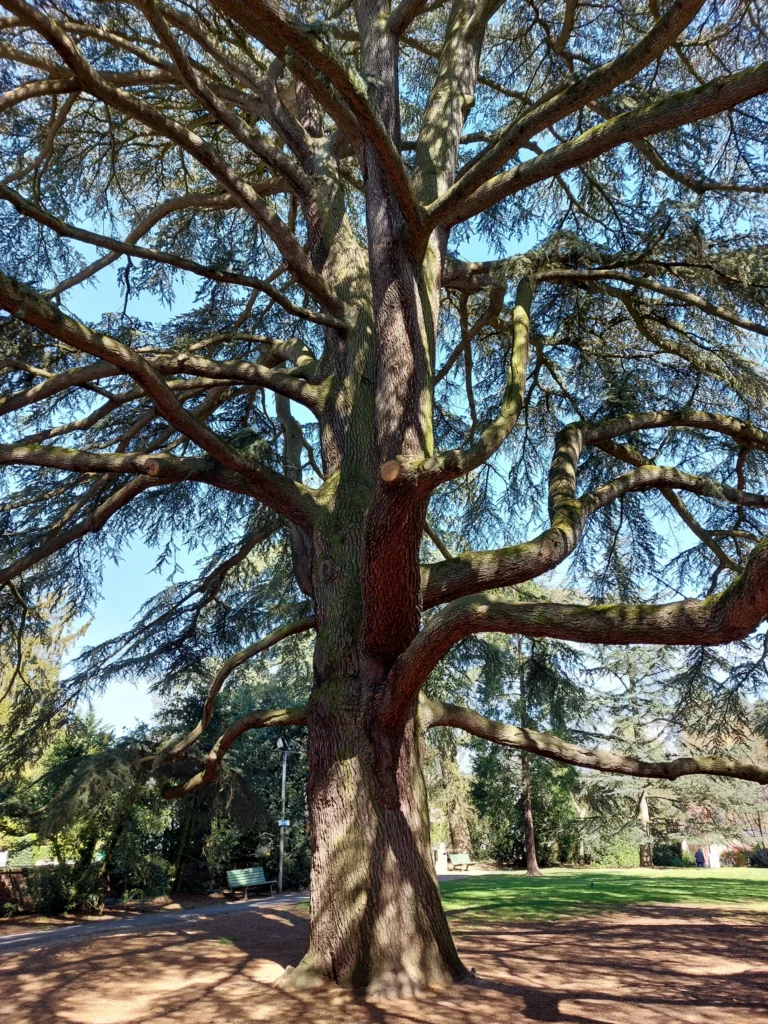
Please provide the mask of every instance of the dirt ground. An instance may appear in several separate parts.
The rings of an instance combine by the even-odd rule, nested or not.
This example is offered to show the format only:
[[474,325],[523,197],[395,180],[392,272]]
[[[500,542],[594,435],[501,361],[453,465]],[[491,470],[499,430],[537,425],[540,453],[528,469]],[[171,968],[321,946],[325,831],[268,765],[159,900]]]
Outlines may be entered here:
[[0,1003],[5,1019],[16,1024],[244,1024],[254,1022],[297,1024],[509,1024],[544,1021],[589,1024],[757,1024],[768,1021],[768,916],[731,908],[657,906],[581,919],[469,929],[453,920],[459,950],[466,964],[476,970],[481,982],[425,995],[422,999],[370,1004],[335,989],[298,995],[281,993],[269,984],[284,966],[299,963],[306,936],[306,912],[302,907],[254,909],[250,912],[179,922],[172,931],[159,915],[157,927],[65,946],[9,952],[0,957]]

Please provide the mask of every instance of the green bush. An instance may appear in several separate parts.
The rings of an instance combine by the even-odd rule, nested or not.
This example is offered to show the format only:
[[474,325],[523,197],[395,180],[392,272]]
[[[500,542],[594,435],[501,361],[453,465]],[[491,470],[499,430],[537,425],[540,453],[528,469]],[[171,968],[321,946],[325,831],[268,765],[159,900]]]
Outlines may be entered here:
[[58,866],[41,868],[30,872],[26,879],[26,887],[33,913],[54,914],[76,911],[97,910],[101,905],[101,898],[99,888],[98,867],[93,865],[84,871],[77,872],[68,866]]
[[32,912],[56,914],[68,910],[69,896],[65,879],[66,869],[62,870],[57,867],[34,870],[30,872],[26,880],[26,886],[32,906]]
[[762,847],[757,847],[752,852],[750,856],[750,866],[764,868],[768,868],[768,848]]
[[639,844],[624,836],[616,836],[602,842],[592,862],[600,866],[611,867],[638,867],[640,863]]
[[667,867],[696,867],[695,859],[690,853],[682,851],[682,846],[680,842],[672,842],[670,843],[664,843],[654,844],[653,851],[653,863],[656,866]]
[[117,874],[130,900],[152,899],[168,892],[171,884],[173,873],[173,868],[167,861],[158,855],[148,855],[142,859],[126,865],[122,864],[117,864]]
[[685,863],[680,842],[671,842],[673,843],[659,844],[655,845],[653,849],[653,863],[655,866],[668,867],[684,867]]

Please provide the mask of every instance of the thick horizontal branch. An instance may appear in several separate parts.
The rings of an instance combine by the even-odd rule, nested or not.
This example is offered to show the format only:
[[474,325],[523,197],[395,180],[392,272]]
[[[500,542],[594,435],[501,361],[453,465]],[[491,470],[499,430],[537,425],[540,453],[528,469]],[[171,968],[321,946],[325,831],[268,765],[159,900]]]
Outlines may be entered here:
[[536,602],[516,602],[490,594],[476,594],[452,602],[432,617],[393,666],[389,676],[386,717],[391,723],[404,720],[430,672],[457,641],[474,634],[492,632],[597,644],[719,645],[743,639],[750,635],[768,615],[768,539],[755,545],[742,574],[720,594],[701,600],[687,600],[661,605],[615,605],[599,606]]
[[768,452],[768,433],[754,424],[724,414],[695,410],[684,409],[680,410],[663,410],[633,413],[599,422],[572,425],[582,431],[583,443],[591,445],[637,431],[673,427],[685,427],[713,431],[730,437],[742,445],[759,448]]
[[248,459],[191,414],[179,403],[157,369],[137,352],[114,339],[90,330],[87,326],[65,315],[51,303],[0,273],[0,306],[21,320],[44,331],[76,349],[111,363],[130,376],[142,387],[166,421],[215,459],[223,469],[242,476],[243,484],[238,490],[248,492],[293,522],[309,528],[313,518],[315,505],[308,488]]
[[[443,561],[422,566],[423,608],[427,609],[485,590],[516,585],[538,577],[556,567],[577,548],[589,515],[626,493],[650,490],[682,490],[712,499],[750,507],[766,507],[766,495],[749,493],[708,478],[685,473],[672,467],[650,466],[636,473],[627,473],[578,498],[576,492],[578,461],[585,446],[604,448],[618,437],[640,430],[683,427],[713,431],[731,437],[741,445],[768,451],[768,433],[754,425],[723,414],[694,410],[660,410],[618,417],[596,423],[574,423],[558,434],[549,483],[550,527],[530,541],[494,550],[466,552]],[[643,468],[645,460],[641,459],[633,463]]]
[[227,679],[235,669],[248,660],[268,650],[286,638],[312,629],[315,625],[315,616],[310,616],[277,628],[266,636],[234,654],[223,663],[215,675],[208,692],[200,721],[185,737],[166,752],[164,756],[170,758],[179,756],[192,746],[206,730],[212,718],[217,697]]
[[768,508],[768,495],[745,492],[710,479],[685,473],[672,467],[647,465],[620,476],[578,499],[562,500],[553,511],[552,525],[535,539],[515,545],[494,550],[468,552],[434,563],[422,566],[423,606],[425,610],[486,589],[513,586],[539,577],[553,569],[573,553],[583,533],[588,517],[625,494],[650,490],[669,491],[682,490],[712,499],[748,507]]
[[530,186],[588,162],[627,142],[631,142],[721,113],[768,91],[768,62],[740,72],[714,80],[700,87],[673,95],[619,115],[586,131],[576,138],[556,146],[508,171],[501,172],[479,187],[472,194],[457,202],[450,191],[427,208],[425,230],[431,230],[440,225],[452,225],[466,220]]
[[119,376],[122,370],[105,360],[100,360],[95,362],[65,370],[30,387],[5,396],[0,396],[0,416],[5,415],[49,398],[66,390],[81,387],[89,390],[93,390],[109,400],[112,396],[92,382],[105,378]]
[[635,76],[662,54],[669,45],[691,22],[703,5],[704,0],[674,0],[646,34],[627,50],[611,61],[592,70],[584,77],[538,102],[524,114],[502,130],[488,147],[466,166],[456,184],[431,210],[447,209],[459,206],[489,178],[506,164],[525,143],[567,116],[584,107],[591,101],[610,92],[620,84]]
[[87,474],[99,473],[120,474],[139,474],[159,483],[176,483],[188,480],[209,483],[227,490],[245,494],[252,493],[246,480],[233,473],[223,470],[211,458],[180,457],[162,453],[130,453],[87,451],[48,445],[12,444],[0,444],[0,465],[36,466],[64,472]]
[[575,550],[583,531],[582,516],[557,516],[553,525],[533,540],[499,549],[467,552],[439,562],[421,565],[423,610],[489,589],[512,586],[538,578],[557,566]]
[[688,775],[705,775],[746,780],[768,785],[768,766],[747,762],[738,762],[719,757],[696,756],[675,758],[667,761],[646,761],[607,751],[584,749],[552,735],[499,722],[486,717],[469,708],[422,699],[420,709],[425,728],[444,727],[457,728],[483,739],[577,767],[637,777],[674,780]]
[[621,476],[578,499],[563,503],[564,508],[556,510],[551,527],[533,540],[501,549],[464,553],[442,561],[422,566],[423,608],[427,609],[485,589],[513,586],[539,577],[557,566],[574,551],[583,533],[587,518],[599,509],[627,493],[651,490],[667,491],[682,490],[705,497],[747,507],[768,508],[768,495],[746,492],[709,479],[688,474],[671,467],[649,465]]
[[162,795],[167,799],[173,799],[182,797],[213,781],[223,757],[238,738],[246,732],[256,728],[307,725],[307,711],[306,706],[284,709],[254,710],[241,717],[221,735],[205,758],[203,769],[190,779],[181,785],[165,788]]
[[603,485],[579,499],[586,515],[631,492],[668,489],[685,491],[709,498],[747,507],[768,508],[768,495],[743,491],[707,477],[696,476],[671,467],[646,464],[633,471],[626,473]]
[[[214,360],[194,354],[182,352],[178,354],[162,354],[147,357],[147,362],[161,374],[193,374],[210,379],[230,383],[250,384],[273,391],[298,402],[316,413],[320,413],[320,390],[305,380],[303,375],[314,370],[314,364],[305,362],[302,368],[295,370],[269,367],[268,363],[273,362],[272,353],[267,352],[264,361],[254,362],[239,360]],[[287,358],[298,347],[285,344],[283,358]]]
[[[315,411],[319,403],[317,391],[303,378],[313,376],[316,365],[309,352],[300,342],[280,341],[243,335],[242,340],[252,340],[260,345],[262,352],[258,362],[235,360],[213,360],[187,352],[146,355],[146,361],[161,375],[201,373],[195,386],[214,381],[263,387],[282,394]],[[79,387],[97,390],[113,407],[146,394],[141,387],[119,395],[111,395],[94,385],[95,381],[123,374],[122,369],[105,360],[100,360],[47,376],[43,382],[0,398],[0,417],[46,400],[61,392]],[[299,365],[293,370],[278,369],[275,365],[288,360],[296,360]],[[193,381],[171,381],[166,382],[170,389],[192,386]],[[238,335],[211,336],[211,344],[221,340],[235,340]]]
[[59,95],[77,90],[77,81],[73,76],[67,79],[47,78],[23,83],[5,92],[0,95],[0,113],[28,100],[50,95]]

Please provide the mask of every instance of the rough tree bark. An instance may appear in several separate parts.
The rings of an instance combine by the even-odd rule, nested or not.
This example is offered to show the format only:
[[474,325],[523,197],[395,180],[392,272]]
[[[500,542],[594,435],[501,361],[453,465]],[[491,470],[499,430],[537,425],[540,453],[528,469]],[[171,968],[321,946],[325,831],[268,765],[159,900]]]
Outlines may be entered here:
[[645,836],[644,840],[640,845],[640,865],[643,867],[653,867],[653,860],[652,843],[650,833],[650,817],[647,794],[647,790],[644,789],[641,794],[638,805],[638,819]]
[[421,762],[422,733],[415,715],[395,731],[380,731],[363,694],[351,708],[350,691],[340,689],[336,680],[337,702],[320,691],[309,721],[310,780],[308,789],[312,856],[311,918],[308,953],[299,968],[285,980],[292,985],[304,985],[332,978],[340,984],[367,989],[370,996],[405,996],[425,986],[440,986],[467,975],[457,955],[440,900],[431,852],[429,814]]
[[535,842],[535,832],[532,799],[530,772],[530,755],[524,752],[521,757],[522,800],[524,823],[524,844],[527,875],[535,877],[542,875],[538,863]]

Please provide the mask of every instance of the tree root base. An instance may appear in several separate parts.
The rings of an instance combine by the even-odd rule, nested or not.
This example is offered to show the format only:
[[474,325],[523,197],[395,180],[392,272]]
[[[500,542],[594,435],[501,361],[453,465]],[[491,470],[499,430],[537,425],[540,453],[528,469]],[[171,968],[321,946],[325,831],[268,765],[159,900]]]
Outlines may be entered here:
[[299,967],[288,966],[285,970],[274,982],[274,986],[280,990],[292,992],[332,987],[334,982],[310,966],[300,962]]
[[444,989],[455,982],[448,976],[430,981],[423,979],[413,979],[405,970],[395,972],[388,972],[383,974],[368,985],[364,993],[366,1000],[375,1003],[384,1003],[395,1000],[418,999],[434,991]]
[[[481,979],[472,971],[457,979],[451,977],[447,974],[443,977],[428,981],[424,979],[415,979],[404,970],[383,973],[363,989],[351,990],[359,997],[376,1004],[399,1000],[418,999],[436,991],[441,991],[455,984],[482,985]],[[300,963],[296,968],[289,966],[274,982],[274,986],[282,991],[293,992],[311,991],[323,988],[328,989],[344,990],[344,988],[308,964]]]

